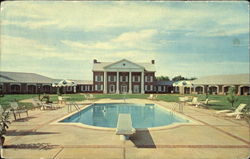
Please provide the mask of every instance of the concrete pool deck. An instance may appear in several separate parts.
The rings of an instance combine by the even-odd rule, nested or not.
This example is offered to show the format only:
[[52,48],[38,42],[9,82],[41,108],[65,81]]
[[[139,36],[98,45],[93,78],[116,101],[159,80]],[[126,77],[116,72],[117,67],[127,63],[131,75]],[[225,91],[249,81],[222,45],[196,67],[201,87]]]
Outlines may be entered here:
[[[6,139],[4,153],[4,157],[9,158],[53,158],[57,159],[61,158],[74,159],[78,158],[89,159],[98,159],[102,158],[106,159],[164,159],[168,158],[175,159],[239,159],[246,158],[250,153],[249,130],[247,123],[243,120],[237,120],[230,118],[215,116],[215,111],[188,106],[184,106],[184,115],[195,120],[198,124],[182,125],[156,130],[140,131],[133,135],[130,140],[124,142],[120,140],[119,136],[115,135],[115,131],[86,128],[72,125],[59,125],[53,123],[59,119],[69,114],[66,107],[56,110],[50,110],[42,111],[38,110],[30,111],[29,118],[25,118],[11,123]],[[141,99],[127,99],[126,102],[131,103],[154,103],[167,108],[172,109],[178,107],[177,103],[172,103],[160,101],[156,101]],[[125,100],[113,99],[100,99],[93,102],[98,103],[123,103]],[[81,103],[86,105],[93,101],[85,101]]]

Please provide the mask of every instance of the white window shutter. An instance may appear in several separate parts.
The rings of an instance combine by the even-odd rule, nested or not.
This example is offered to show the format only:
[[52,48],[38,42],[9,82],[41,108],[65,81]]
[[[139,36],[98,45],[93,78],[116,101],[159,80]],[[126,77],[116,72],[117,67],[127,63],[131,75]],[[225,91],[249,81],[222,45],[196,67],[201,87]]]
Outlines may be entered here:
[[110,83],[111,79],[111,76],[108,76],[108,80]]
[[118,77],[114,76],[114,82],[116,82],[116,78]]
[[147,77],[146,75],[144,81],[147,82],[149,81],[147,81]]
[[120,76],[120,82],[122,82],[122,76]]
[[147,85],[145,85],[145,89],[147,92]]
[[97,81],[97,75],[95,75],[95,81]]
[[153,91],[153,85],[150,85],[150,90]]
[[97,85],[95,85],[95,90],[97,90]]
[[153,82],[153,76],[150,76],[150,81]]
[[103,90],[103,85],[101,85],[101,90]]
[[126,76],[126,82],[128,82],[128,76]]
[[137,76],[138,78],[137,77],[138,81],[139,83],[141,78],[140,77],[140,76]]
[[135,82],[135,76],[132,76],[132,82]]

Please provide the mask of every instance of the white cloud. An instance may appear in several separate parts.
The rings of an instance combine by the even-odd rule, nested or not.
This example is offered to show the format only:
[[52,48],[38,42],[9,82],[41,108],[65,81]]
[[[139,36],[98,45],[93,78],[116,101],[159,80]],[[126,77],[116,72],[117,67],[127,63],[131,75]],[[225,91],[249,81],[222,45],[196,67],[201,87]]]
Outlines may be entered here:
[[83,49],[96,50],[94,49],[101,50],[119,50],[123,49],[126,50],[129,48],[133,49],[148,50],[152,50],[156,47],[157,43],[156,45],[152,40],[153,37],[158,34],[158,31],[154,29],[150,29],[152,30],[142,30],[135,32],[127,32],[123,33],[117,37],[104,41],[106,42],[98,41],[95,42],[91,41],[76,41],[62,40],[61,42],[66,45],[70,46],[73,49]]

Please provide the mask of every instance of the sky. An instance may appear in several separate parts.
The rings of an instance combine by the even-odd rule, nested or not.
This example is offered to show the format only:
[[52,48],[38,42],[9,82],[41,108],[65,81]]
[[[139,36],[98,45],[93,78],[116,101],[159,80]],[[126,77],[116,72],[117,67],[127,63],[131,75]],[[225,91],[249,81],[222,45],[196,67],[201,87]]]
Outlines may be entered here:
[[187,77],[199,77],[208,75],[227,74],[249,73],[249,7],[248,2],[166,2],[162,1],[154,2],[143,1],[135,2],[122,1],[102,2],[98,1],[94,2],[88,1],[84,2],[48,1],[6,1],[1,4],[1,48],[0,71],[27,72],[31,72],[41,74],[53,78],[92,80],[92,73],[93,59],[97,59],[98,61],[115,62],[123,59],[127,59],[133,62],[150,62],[155,59],[156,72],[156,76],[166,76],[173,77],[179,75]]

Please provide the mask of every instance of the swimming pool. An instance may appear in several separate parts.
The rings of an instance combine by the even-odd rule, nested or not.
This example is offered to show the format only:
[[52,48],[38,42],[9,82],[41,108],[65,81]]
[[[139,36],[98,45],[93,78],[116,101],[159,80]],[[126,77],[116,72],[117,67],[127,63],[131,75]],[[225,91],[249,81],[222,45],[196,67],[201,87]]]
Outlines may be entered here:
[[143,104],[121,103],[109,103],[107,104],[94,104],[66,118],[59,122],[74,123],[82,123],[88,125],[101,127],[116,128],[117,124],[118,116],[121,113],[127,113],[131,114],[132,122],[134,128],[149,128],[169,125],[175,123],[187,123],[190,121],[185,119],[178,116],[162,107],[152,104]]

